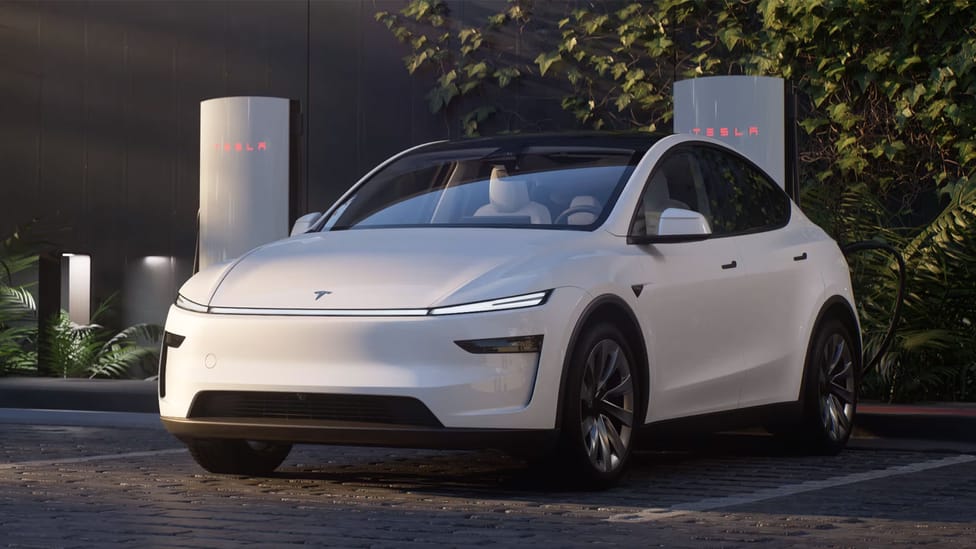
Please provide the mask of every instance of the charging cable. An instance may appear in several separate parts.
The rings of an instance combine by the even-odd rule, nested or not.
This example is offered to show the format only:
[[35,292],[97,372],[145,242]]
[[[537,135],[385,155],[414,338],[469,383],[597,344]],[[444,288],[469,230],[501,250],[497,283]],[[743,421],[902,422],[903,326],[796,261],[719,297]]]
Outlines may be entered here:
[[873,240],[854,242],[840,247],[845,256],[868,250],[881,250],[887,252],[896,259],[898,266],[898,289],[888,329],[875,355],[867,364],[863,371],[870,370],[876,366],[892,344],[897,325],[899,321],[904,299],[904,291],[906,283],[906,267],[904,259],[897,249],[886,243]]

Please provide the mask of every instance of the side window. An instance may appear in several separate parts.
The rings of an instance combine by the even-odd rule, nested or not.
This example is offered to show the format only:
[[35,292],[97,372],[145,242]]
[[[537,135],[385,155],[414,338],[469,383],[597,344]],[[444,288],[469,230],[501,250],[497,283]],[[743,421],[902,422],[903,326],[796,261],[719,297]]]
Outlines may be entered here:
[[704,182],[713,234],[720,235],[762,230],[783,225],[788,221],[790,209],[788,196],[763,173],[739,157],[716,148],[701,147],[696,153]]
[[645,187],[631,232],[637,234],[656,235],[661,213],[668,208],[678,208],[701,212],[707,216],[707,212],[702,212],[702,207],[706,203],[699,189],[701,184],[696,184],[696,173],[693,156],[688,152],[679,152],[668,155],[659,163]]

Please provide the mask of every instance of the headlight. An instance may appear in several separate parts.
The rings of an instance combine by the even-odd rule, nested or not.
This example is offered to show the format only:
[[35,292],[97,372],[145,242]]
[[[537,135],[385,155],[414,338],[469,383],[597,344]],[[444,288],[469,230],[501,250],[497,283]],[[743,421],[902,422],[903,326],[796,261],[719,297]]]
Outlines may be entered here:
[[435,308],[430,309],[429,315],[443,315],[469,313],[514,309],[538,306],[544,304],[551,292],[552,290],[503,298],[459,305]]
[[209,307],[195,302],[186,298],[182,295],[178,294],[175,304],[177,307],[188,311],[205,313],[209,312]]

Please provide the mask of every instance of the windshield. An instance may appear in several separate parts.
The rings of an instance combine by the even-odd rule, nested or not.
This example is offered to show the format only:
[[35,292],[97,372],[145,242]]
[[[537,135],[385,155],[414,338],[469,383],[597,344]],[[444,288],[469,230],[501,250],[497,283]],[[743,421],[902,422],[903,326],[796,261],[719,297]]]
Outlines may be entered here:
[[593,229],[606,217],[622,187],[630,176],[642,152],[629,148],[531,145],[519,149],[496,146],[416,152],[396,160],[369,179],[352,195],[336,208],[322,226],[322,231],[382,227],[454,226]]

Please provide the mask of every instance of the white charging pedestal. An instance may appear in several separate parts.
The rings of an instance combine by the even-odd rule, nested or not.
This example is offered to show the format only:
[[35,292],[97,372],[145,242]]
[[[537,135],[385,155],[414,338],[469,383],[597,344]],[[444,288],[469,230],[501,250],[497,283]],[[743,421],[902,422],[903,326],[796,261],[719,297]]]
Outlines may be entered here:
[[236,258],[259,245],[287,237],[289,232],[290,122],[290,101],[284,98],[264,97],[227,97],[201,101],[200,152],[200,200],[199,269]]
[[796,160],[794,104],[789,87],[783,79],[757,76],[714,76],[677,81],[674,85],[674,132],[691,134],[718,139],[730,145],[762,168],[792,196],[796,191],[795,178]]

